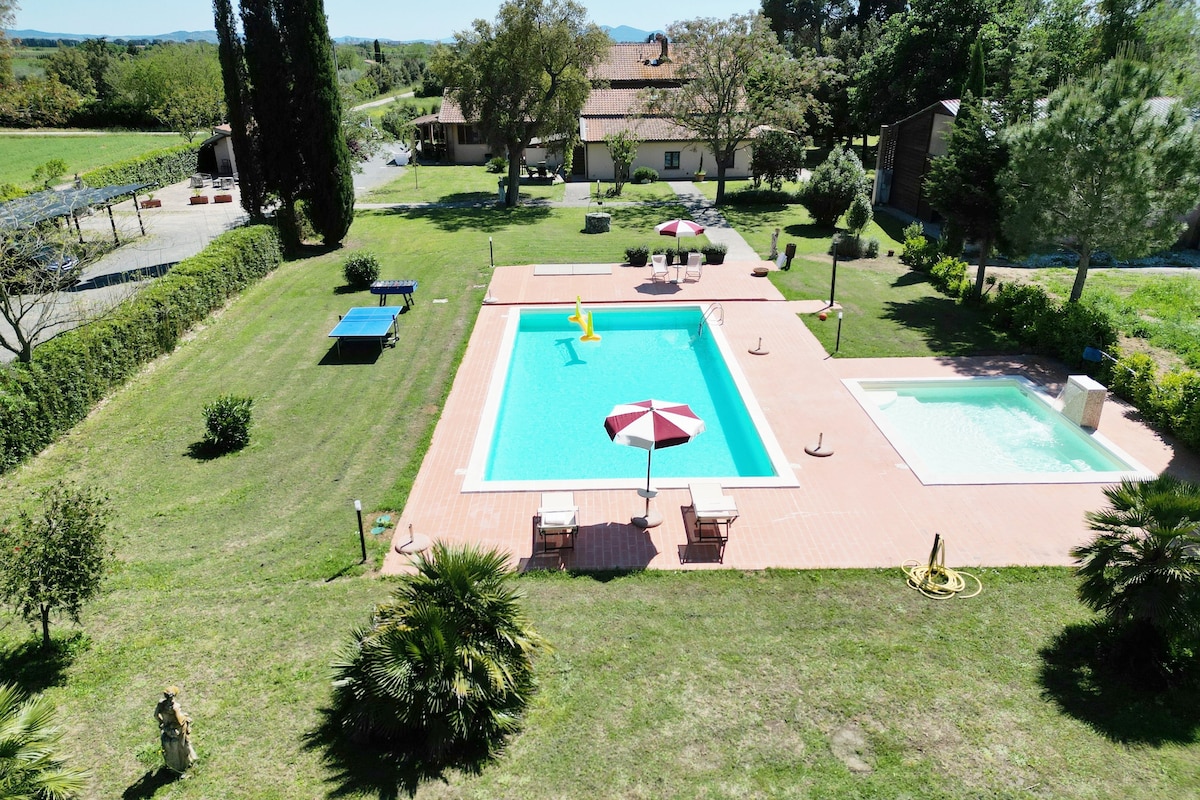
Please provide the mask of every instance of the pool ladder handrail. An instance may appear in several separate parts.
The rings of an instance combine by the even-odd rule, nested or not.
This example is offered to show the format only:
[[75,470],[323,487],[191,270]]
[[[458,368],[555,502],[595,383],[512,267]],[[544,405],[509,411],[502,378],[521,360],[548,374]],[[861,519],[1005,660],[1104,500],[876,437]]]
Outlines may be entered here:
[[718,302],[710,304],[708,308],[703,315],[699,325],[697,335],[702,337],[704,324],[715,311],[721,312],[716,324],[724,326],[724,312],[723,305]]

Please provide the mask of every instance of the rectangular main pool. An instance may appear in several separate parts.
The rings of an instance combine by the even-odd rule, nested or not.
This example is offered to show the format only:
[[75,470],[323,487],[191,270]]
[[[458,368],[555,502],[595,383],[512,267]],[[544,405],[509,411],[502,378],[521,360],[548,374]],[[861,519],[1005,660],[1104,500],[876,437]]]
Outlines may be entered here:
[[1022,376],[943,379],[870,380],[844,380],[843,382],[923,484],[1060,483],[1116,482],[1125,477],[1153,477],[1146,469],[1098,433],[1085,431],[1060,413],[1055,402]]
[[645,485],[646,451],[611,442],[602,423],[616,404],[653,398],[685,403],[705,422],[706,430],[687,444],[653,452],[653,483],[660,488],[685,486],[691,478],[717,478],[728,486],[795,486],[795,479],[719,329],[704,320],[705,307],[674,303],[666,307],[638,304],[631,306],[605,305],[591,308],[598,342],[581,341],[581,328],[568,320],[574,307],[511,308],[464,484],[464,492],[569,488],[624,488]]

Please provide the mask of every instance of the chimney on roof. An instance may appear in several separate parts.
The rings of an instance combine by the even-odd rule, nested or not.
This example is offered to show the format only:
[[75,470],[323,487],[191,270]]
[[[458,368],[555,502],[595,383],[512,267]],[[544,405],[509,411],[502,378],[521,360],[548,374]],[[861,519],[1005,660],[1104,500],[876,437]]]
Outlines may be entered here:
[[659,33],[654,35],[657,42],[658,40],[661,45],[660,61],[666,61],[668,58],[669,42],[668,38],[665,34]]

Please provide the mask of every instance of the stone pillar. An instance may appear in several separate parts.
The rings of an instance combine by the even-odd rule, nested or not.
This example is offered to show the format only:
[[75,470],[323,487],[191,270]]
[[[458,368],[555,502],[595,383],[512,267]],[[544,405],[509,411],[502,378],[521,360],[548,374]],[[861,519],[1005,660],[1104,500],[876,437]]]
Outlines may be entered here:
[[1071,375],[1058,398],[1062,405],[1062,412],[1066,417],[1082,427],[1097,429],[1107,394],[1107,388],[1088,376],[1084,375]]

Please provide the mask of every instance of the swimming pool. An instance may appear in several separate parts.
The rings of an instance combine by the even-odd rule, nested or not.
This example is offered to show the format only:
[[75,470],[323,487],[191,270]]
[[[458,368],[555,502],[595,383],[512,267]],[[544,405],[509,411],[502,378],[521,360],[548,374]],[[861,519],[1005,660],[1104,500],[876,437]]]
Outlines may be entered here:
[[489,491],[573,488],[634,488],[645,484],[646,451],[612,443],[602,425],[607,414],[616,404],[652,398],[687,403],[704,422],[707,430],[685,445],[654,451],[653,483],[660,488],[682,487],[695,478],[719,478],[726,486],[795,486],[795,479],[718,326],[703,321],[707,307],[693,304],[643,304],[591,306],[599,342],[580,342],[581,329],[568,320],[575,307],[511,308],[462,491]]
[[1057,402],[1037,389],[1036,385],[1021,376],[943,379],[870,380],[846,378],[843,382],[923,484],[1064,483],[1116,482],[1125,477],[1139,478],[1152,477],[1151,473],[1100,434],[1084,430],[1059,413]]

